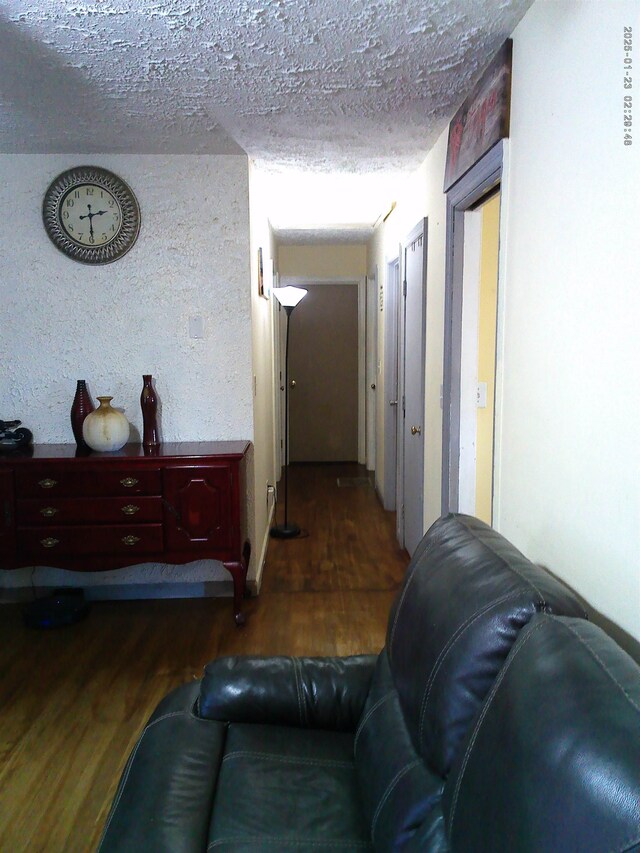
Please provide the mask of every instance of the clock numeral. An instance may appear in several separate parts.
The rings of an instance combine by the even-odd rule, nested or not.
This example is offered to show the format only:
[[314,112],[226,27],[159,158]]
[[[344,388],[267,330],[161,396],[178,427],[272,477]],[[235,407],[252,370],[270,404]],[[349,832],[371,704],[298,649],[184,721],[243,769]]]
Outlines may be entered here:
[[89,242],[90,244],[94,244],[95,242],[94,236],[92,235],[90,235],[89,238]]
[[79,232],[78,235],[78,239],[81,240],[83,239],[83,232]]
[[102,233],[101,238],[101,239],[103,242],[107,240],[108,238],[106,233]]
[[68,219],[70,215],[68,211],[64,210],[66,211],[63,211],[62,215],[64,219]]
[[108,205],[111,207],[113,207],[115,202],[113,198],[109,198],[108,201]]
[[86,195],[89,196],[93,196],[94,194],[94,188],[88,187],[86,189]]
[[76,190],[74,193],[74,198],[78,199],[80,198],[80,194],[79,190]]
[[74,206],[74,202],[73,199],[68,198],[66,201],[66,206],[68,207],[72,207]]
[[66,226],[67,230],[70,232],[74,232],[74,228],[73,225],[69,224],[70,225]]

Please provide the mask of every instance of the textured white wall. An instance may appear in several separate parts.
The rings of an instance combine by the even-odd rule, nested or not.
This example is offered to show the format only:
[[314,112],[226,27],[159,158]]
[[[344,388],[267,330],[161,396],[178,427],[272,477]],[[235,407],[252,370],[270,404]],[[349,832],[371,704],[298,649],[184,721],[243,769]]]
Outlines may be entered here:
[[640,15],[637,2],[565,2],[535,4],[515,31],[506,249],[503,412],[496,526],[528,555],[561,576],[607,617],[640,640],[640,468],[638,367],[640,363],[640,257],[637,228],[640,217],[640,137],[629,147],[623,146],[623,26],[633,26],[636,36],[640,31]]
[[250,189],[251,289],[253,353],[253,406],[254,428],[253,504],[252,511],[255,518],[255,533],[253,541],[252,575],[256,573],[259,585],[268,543],[270,522],[274,506],[274,496],[267,496],[267,485],[275,485],[277,481],[275,466],[276,440],[274,401],[275,382],[273,358],[274,300],[261,297],[258,292],[258,250],[262,248],[264,280],[265,288],[272,283],[273,258],[276,254],[275,240],[267,217],[267,207],[269,196],[265,189],[263,178],[250,164]]
[[[138,436],[142,425],[139,401],[143,373],[152,373],[162,404],[162,434],[165,441],[188,440],[253,439],[248,163],[246,156],[198,156],[2,155],[0,159],[0,297],[2,310],[0,316],[0,418],[20,418],[33,431],[36,442],[72,442],[69,415],[77,378],[87,378],[92,395],[112,394],[116,406],[123,407]],[[41,202],[49,182],[66,168],[88,162],[114,170],[130,184],[140,202],[142,225],[137,243],[123,259],[104,266],[88,266],[70,260],[53,246],[42,227]],[[189,339],[188,318],[193,315],[204,317],[204,339]],[[255,517],[249,511],[250,536],[255,540]]]
[[[78,377],[87,379],[93,396],[111,393],[136,429],[142,428],[139,401],[143,373],[152,373],[162,404],[162,427],[164,440],[252,438],[251,375],[251,338],[248,247],[248,170],[245,156],[60,156],[0,155],[1,192],[0,205],[0,287],[2,310],[0,397],[3,417],[19,417],[33,430],[36,442],[73,442],[68,415]],[[140,202],[142,225],[137,243],[125,257],[111,264],[92,267],[71,260],[55,248],[44,231],[41,214],[42,197],[50,181],[64,169],[87,161],[113,170],[129,183]],[[190,314],[204,317],[205,338],[193,341],[187,334]]]

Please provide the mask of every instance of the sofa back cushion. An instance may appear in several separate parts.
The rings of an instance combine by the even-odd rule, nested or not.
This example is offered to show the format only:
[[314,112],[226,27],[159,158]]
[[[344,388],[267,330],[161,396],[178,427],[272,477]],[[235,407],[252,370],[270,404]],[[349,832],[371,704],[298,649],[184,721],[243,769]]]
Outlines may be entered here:
[[[356,733],[354,745],[355,761],[363,807],[369,823],[372,843],[378,853],[391,853],[402,849],[419,827],[423,827],[435,816],[442,815],[439,806],[444,785],[443,780],[428,769],[416,751],[406,726],[396,690],[391,676],[386,649],[379,656],[368,698]],[[444,840],[444,831],[441,819],[436,829]]]
[[640,845],[640,667],[599,628],[582,620],[558,618],[540,614],[522,632],[471,730],[448,780],[442,800],[451,851],[494,852],[498,850],[538,851],[628,851]]
[[386,645],[392,674],[408,729],[416,749],[436,774],[446,778],[461,742],[493,683],[519,632],[537,611],[584,617],[584,610],[571,592],[545,570],[533,564],[503,537],[481,521],[465,515],[452,514],[437,521],[430,529],[416,550],[390,615]]

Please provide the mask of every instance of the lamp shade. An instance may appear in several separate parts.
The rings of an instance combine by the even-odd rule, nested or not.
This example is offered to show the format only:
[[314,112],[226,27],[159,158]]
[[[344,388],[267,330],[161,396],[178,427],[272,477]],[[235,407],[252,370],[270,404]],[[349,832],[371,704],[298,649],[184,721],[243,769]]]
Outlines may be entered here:
[[308,290],[292,286],[287,286],[285,287],[275,288],[272,292],[274,296],[283,307],[288,308],[294,308],[306,295]]

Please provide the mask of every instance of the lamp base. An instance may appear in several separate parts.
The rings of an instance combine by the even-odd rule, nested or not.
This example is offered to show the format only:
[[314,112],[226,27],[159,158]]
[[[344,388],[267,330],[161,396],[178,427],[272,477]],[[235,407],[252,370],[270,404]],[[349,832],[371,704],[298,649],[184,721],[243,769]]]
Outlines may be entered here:
[[272,538],[283,539],[287,539],[294,538],[300,535],[301,531],[300,527],[294,523],[290,523],[286,524],[273,526],[270,530],[270,535]]

